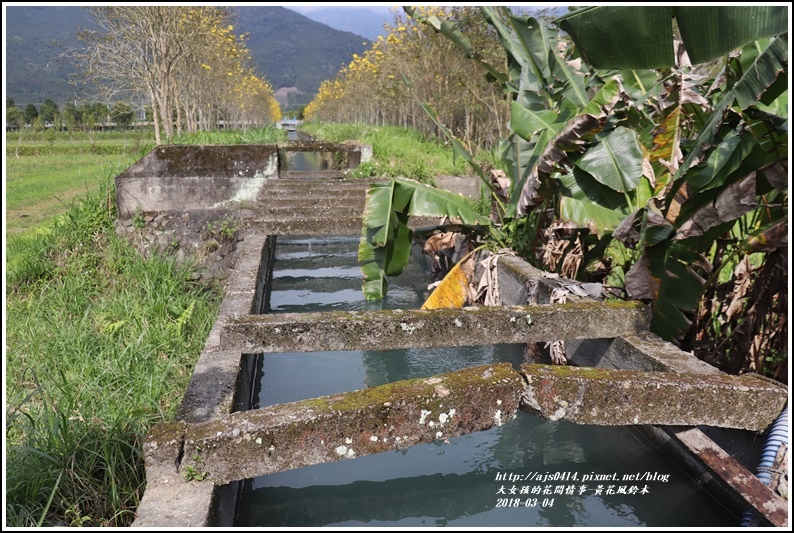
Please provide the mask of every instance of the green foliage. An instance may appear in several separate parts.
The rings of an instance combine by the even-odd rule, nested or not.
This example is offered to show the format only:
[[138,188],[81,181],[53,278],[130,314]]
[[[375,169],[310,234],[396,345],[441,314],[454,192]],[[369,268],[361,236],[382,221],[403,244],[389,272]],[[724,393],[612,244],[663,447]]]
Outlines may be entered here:
[[229,242],[234,243],[236,240],[238,227],[237,222],[233,217],[228,217],[218,221],[209,222],[206,227],[212,236],[217,240],[221,242]]
[[[671,67],[676,65],[672,22],[674,18],[690,60],[694,63],[703,63],[727,54],[737,48],[761,38],[786,32],[788,27],[788,9],[784,6],[757,6],[732,6],[728,9],[705,6],[599,6],[575,10],[555,20],[562,30],[567,32],[595,68],[606,69],[649,69]],[[621,31],[612,33],[610,39],[602,39],[604,29],[619,27]],[[635,43],[643,43],[640,48]]]
[[199,453],[195,452],[192,456],[193,461],[196,463],[196,466],[190,465],[185,465],[182,474],[186,481],[202,481],[206,478],[207,474],[201,467],[204,461]]
[[32,124],[35,119],[38,118],[38,110],[34,104],[28,104],[25,111],[25,119],[27,124]]
[[206,472],[197,470],[196,468],[191,465],[186,465],[182,474],[186,481],[203,481],[207,474]]
[[145,217],[139,205],[135,211],[132,218],[132,224],[135,229],[143,229],[145,226]]
[[220,144],[273,144],[286,141],[286,131],[277,128],[272,124],[259,128],[252,128],[240,130],[218,130],[207,132],[199,132],[194,134],[184,133],[172,139],[173,144],[195,144],[199,145]]
[[106,200],[114,191],[108,184],[71,205],[65,216],[47,230],[11,240],[9,244],[9,268],[7,280],[6,409],[6,513],[8,526],[129,526],[145,484],[142,443],[150,427],[156,422],[172,419],[217,312],[220,294],[192,281],[193,266],[159,257],[144,259],[114,232],[115,209]]
[[[746,59],[734,59],[726,68],[727,85],[692,75],[690,67],[682,66],[653,74],[593,70],[574,56],[557,53],[565,44],[558,34],[539,21],[484,6],[481,12],[498,34],[507,55],[508,73],[488,65],[488,69],[513,99],[510,127],[514,133],[503,143],[503,160],[511,175],[513,187],[507,209],[508,216],[524,217],[548,204],[554,206],[554,214],[578,224],[580,236],[599,238],[592,249],[603,253],[613,236],[641,253],[632,266],[624,265],[626,289],[631,297],[654,301],[652,329],[668,340],[679,338],[688,328],[705,286],[697,267],[716,240],[743,215],[770,201],[759,196],[755,171],[776,189],[780,204],[787,205],[787,192],[780,163],[787,152],[787,131],[768,116],[759,138],[750,133],[759,116],[752,108],[760,101],[767,105],[779,99],[786,87],[782,75],[787,69],[787,33],[767,44],[753,43],[745,47]],[[672,53],[669,9],[693,28],[702,20],[714,35],[723,31],[708,25],[717,18],[731,21],[726,34],[712,40],[688,31],[689,40],[699,61],[730,50],[734,46],[785,30],[785,9],[759,8],[754,12],[764,24],[750,26],[759,33],[747,33],[749,12],[744,8],[627,8],[598,7],[578,9],[558,20],[591,61],[601,51],[610,68],[639,68],[646,50],[619,40],[600,40],[618,24],[626,27],[631,42],[655,43],[648,48],[666,56]],[[431,17],[424,20],[479,62],[459,28]],[[538,239],[515,239],[518,221],[507,232],[514,245],[523,246]],[[782,212],[772,211],[767,227],[775,227]],[[680,165],[671,166],[680,149],[687,153]],[[610,50],[617,41],[621,57],[641,62],[625,62]],[[458,141],[454,147],[466,157],[466,149]],[[689,192],[681,200],[678,194],[683,187]],[[531,249],[527,257],[533,262],[536,255]],[[662,63],[672,67],[672,55]],[[542,225],[528,224],[535,233]],[[651,197],[661,198],[661,209]],[[713,105],[705,98],[711,93]]]
[[8,106],[6,113],[6,123],[7,127],[16,130],[20,130],[25,123],[26,119],[25,113],[17,107],[13,106]]
[[47,123],[53,123],[57,114],[59,113],[59,109],[57,104],[54,100],[47,98],[49,99],[44,100],[39,112],[39,115],[42,120]]
[[124,102],[115,102],[112,106],[109,114],[112,121],[116,123],[118,127],[129,127],[133,120],[134,116],[134,112],[131,106]]
[[404,177],[424,183],[432,183],[433,176],[444,175],[465,175],[468,171],[463,161],[455,158],[453,151],[433,140],[429,140],[415,130],[392,126],[372,126],[360,123],[343,124],[329,123],[307,123],[302,126],[302,130],[318,140],[339,143],[355,140],[373,146],[373,160],[362,163],[350,172],[349,177]]

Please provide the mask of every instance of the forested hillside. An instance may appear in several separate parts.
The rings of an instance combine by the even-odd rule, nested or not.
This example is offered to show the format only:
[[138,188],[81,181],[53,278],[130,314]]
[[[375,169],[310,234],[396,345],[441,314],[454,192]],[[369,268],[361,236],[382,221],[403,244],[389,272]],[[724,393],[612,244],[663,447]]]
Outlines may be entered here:
[[[307,102],[311,100],[323,80],[333,77],[340,68],[351,60],[354,53],[361,53],[370,45],[364,38],[352,33],[335,30],[288,9],[276,6],[247,6],[239,8],[235,32],[248,33],[252,61],[262,76],[268,79],[276,90],[283,87],[295,87],[304,94],[301,98]],[[81,85],[70,85],[69,81],[75,70],[73,65],[57,60],[63,48],[78,44],[72,35],[79,29],[90,26],[83,8],[76,6],[7,6],[6,11],[6,95],[23,108],[30,103],[40,106],[48,97],[62,106],[68,101],[94,102],[89,88]]]

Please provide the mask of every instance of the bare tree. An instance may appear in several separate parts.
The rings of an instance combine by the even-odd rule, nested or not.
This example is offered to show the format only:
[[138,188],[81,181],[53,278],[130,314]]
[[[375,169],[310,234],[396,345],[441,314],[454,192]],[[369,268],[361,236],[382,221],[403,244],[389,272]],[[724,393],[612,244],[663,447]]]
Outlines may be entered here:
[[70,53],[84,72],[84,83],[92,82],[108,102],[121,94],[148,98],[152,104],[156,144],[162,144],[161,131],[167,142],[183,124],[196,130],[202,119],[206,127],[216,127],[219,109],[231,106],[230,83],[248,74],[241,59],[248,56],[238,37],[231,33],[233,15],[229,8],[208,6],[111,6],[109,7],[86,7],[97,29],[83,30],[76,35],[84,46]]

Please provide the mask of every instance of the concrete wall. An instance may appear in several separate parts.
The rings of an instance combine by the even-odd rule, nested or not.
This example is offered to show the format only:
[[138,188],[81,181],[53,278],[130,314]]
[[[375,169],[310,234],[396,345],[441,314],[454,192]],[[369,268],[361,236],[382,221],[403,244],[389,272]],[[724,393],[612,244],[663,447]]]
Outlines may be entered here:
[[[131,218],[137,213],[163,212],[229,208],[256,202],[267,180],[278,178],[281,168],[279,151],[283,156],[296,152],[307,151],[322,153],[334,168],[313,173],[318,177],[341,177],[340,169],[354,168],[372,157],[372,147],[356,143],[339,144],[301,141],[276,145],[174,145],[157,147],[116,178],[117,202],[120,219]],[[292,177],[309,177],[310,172],[284,172]]]
[[235,203],[253,202],[268,179],[278,177],[277,148],[272,145],[206,146],[170,145],[156,148],[116,178],[117,202],[120,218],[132,217],[138,212],[180,211],[223,208]]

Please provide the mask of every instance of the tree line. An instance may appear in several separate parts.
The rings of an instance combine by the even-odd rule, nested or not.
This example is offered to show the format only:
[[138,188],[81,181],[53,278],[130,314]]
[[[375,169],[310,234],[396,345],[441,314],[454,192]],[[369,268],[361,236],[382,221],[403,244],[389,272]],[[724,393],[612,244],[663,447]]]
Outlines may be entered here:
[[[118,101],[111,104],[98,102],[78,105],[73,102],[67,102],[62,108],[52,99],[47,99],[38,107],[34,104],[28,104],[24,110],[17,106],[13,99],[6,98],[6,130],[18,130],[25,126],[36,128],[49,127],[70,130],[81,128],[93,128],[100,124],[108,125],[112,124],[115,128],[129,128],[135,120],[135,112],[132,106],[126,102]],[[151,111],[147,109],[147,116],[151,118]]]
[[[336,77],[323,83],[314,99],[304,110],[304,119],[347,122],[360,122],[376,125],[387,124],[414,128],[426,134],[442,137],[441,132],[417,102],[427,102],[436,112],[440,120],[472,149],[494,146],[506,132],[511,104],[499,86],[491,83],[487,71],[479,64],[473,64],[454,43],[416,20],[396,12],[393,23],[383,25],[387,35],[379,37],[363,55],[354,55],[351,63],[339,71]],[[417,7],[424,16],[443,18],[465,29],[478,54],[489,62],[506,67],[504,51],[493,28],[486,23],[475,6]]]
[[280,119],[281,112],[269,82],[257,74],[251,62],[245,35],[234,34],[235,13],[231,7],[201,6],[95,6],[85,8],[96,29],[84,29],[76,35],[81,45],[65,52],[64,57],[76,64],[80,73],[75,82],[106,101],[115,101],[124,98],[134,101],[148,101],[157,144],[168,142],[177,134],[216,130],[221,120],[249,126],[259,126]]

